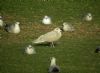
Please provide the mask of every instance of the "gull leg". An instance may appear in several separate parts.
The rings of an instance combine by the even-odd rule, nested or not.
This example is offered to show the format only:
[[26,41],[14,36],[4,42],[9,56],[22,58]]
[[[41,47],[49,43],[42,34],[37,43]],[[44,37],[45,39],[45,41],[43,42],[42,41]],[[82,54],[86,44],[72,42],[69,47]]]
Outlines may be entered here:
[[53,47],[55,47],[53,42],[51,42],[51,47],[55,48]]

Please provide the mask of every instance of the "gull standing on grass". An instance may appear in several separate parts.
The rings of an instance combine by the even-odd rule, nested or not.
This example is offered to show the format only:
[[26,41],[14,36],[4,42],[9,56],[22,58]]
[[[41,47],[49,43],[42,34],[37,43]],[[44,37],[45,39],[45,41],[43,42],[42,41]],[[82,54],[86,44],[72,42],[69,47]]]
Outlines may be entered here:
[[30,45],[29,46],[25,48],[25,52],[30,55],[31,54],[36,54],[35,48]]
[[44,42],[49,42],[53,48],[54,46],[54,42],[60,39],[62,35],[61,33],[61,29],[59,28],[55,28],[54,30],[43,35],[42,35],[35,40],[31,42],[34,42],[32,43],[40,44]]
[[91,13],[87,13],[84,18],[85,21],[92,21],[92,17],[93,18]]
[[65,31],[74,31],[75,30],[73,26],[70,24],[66,22],[64,22],[63,25],[62,30]]
[[10,33],[19,33],[20,31],[20,25],[19,27],[20,22],[16,22],[15,24],[9,25],[6,24],[5,26],[5,30]]
[[48,25],[52,23],[51,18],[50,17],[46,15],[46,17],[45,15],[42,21],[43,24]]
[[58,65],[56,65],[56,59],[57,58],[53,57],[52,56],[50,65],[49,69],[49,73],[56,73],[60,72],[60,69]]

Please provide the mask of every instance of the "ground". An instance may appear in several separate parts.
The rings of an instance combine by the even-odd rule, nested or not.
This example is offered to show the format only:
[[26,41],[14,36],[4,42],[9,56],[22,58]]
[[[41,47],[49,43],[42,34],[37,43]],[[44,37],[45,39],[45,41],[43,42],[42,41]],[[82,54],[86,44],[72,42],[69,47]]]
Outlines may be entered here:
[[[0,38],[0,73],[48,73],[48,70],[50,62],[50,57],[52,57],[53,56],[57,58],[57,63],[60,67],[61,69],[61,73],[98,73],[100,72],[99,67],[100,69],[100,53],[96,53],[94,52],[97,47],[100,46],[100,13],[100,1],[98,0],[4,0],[0,1],[0,15],[3,16],[4,23],[11,24],[17,21],[21,22],[20,23],[21,31],[19,34],[12,34],[5,31],[1,28],[0,29],[0,33],[2,38]],[[75,28],[75,32],[62,32],[62,36],[61,39],[56,42],[55,48],[51,48],[50,46],[46,45],[36,45],[32,44],[32,40],[36,39],[39,36],[54,29],[55,27],[59,27],[61,26],[63,22],[68,22],[72,24]],[[28,46],[30,44],[35,47],[37,54],[33,55],[29,55],[25,54],[24,50],[26,46]],[[41,21],[45,14],[52,18],[53,24],[47,26],[42,24]],[[94,19],[90,22],[86,22],[82,20],[83,16],[88,12],[92,13]]]

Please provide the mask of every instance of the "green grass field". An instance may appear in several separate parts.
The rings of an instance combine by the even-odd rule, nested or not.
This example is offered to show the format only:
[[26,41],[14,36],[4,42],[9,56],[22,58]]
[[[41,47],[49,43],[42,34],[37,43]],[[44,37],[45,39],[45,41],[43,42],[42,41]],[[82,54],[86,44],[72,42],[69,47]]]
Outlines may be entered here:
[[[61,72],[59,73],[99,73],[100,71],[100,53],[96,54],[94,52],[98,45],[99,47],[100,45],[100,0],[1,0],[0,3],[0,15],[3,16],[3,19],[5,23],[13,23],[17,21],[21,22],[20,26],[22,31],[18,34],[12,34],[7,32],[2,29],[0,29],[0,33],[2,38],[0,40],[0,73],[48,73],[48,70],[50,62],[50,57],[54,56],[55,57],[57,58],[57,63],[60,67],[61,68]],[[61,26],[63,22],[69,22],[76,28],[75,32],[62,32],[62,37],[57,43],[54,49],[49,46],[43,45],[38,45],[38,46],[31,43],[31,41],[35,39],[39,36],[45,33],[50,31],[56,27],[57,27]],[[37,54],[33,55],[28,55],[24,53],[24,51],[25,47],[30,44],[32,44],[36,49]],[[46,26],[41,23],[41,21],[44,16],[44,15],[48,15],[52,18],[53,24]],[[88,13],[88,12],[92,13],[94,19],[90,22],[86,22],[82,21],[82,18],[84,14]]]

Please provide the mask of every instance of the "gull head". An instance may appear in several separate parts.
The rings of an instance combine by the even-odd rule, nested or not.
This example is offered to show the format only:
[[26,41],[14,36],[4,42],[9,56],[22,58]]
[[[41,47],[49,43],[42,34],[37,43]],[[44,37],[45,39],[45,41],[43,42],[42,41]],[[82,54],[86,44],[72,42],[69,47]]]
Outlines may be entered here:
[[0,16],[0,19],[2,19],[2,16]]
[[27,48],[26,46],[25,52],[30,55],[31,54],[36,54],[36,51],[33,49],[35,48],[30,45],[29,44]]
[[84,19],[87,21],[91,21],[92,19],[92,14],[91,13],[87,13],[87,14]]
[[54,31],[61,32],[62,30],[58,27],[54,29]]
[[16,22],[15,25],[19,25],[20,23],[21,22]]
[[19,27],[20,22],[16,22],[15,25],[16,28],[20,28]]
[[55,61],[57,59],[55,57],[51,57],[50,59]]
[[30,45],[27,47],[31,48],[33,46]]
[[91,17],[93,15],[90,13],[88,13],[87,16]]
[[64,21],[63,26],[69,26],[69,23],[65,22]]
[[43,17],[46,19],[48,19],[48,16],[46,15]]
[[56,62],[56,58],[54,57],[49,58],[51,59],[51,62],[55,63]]

